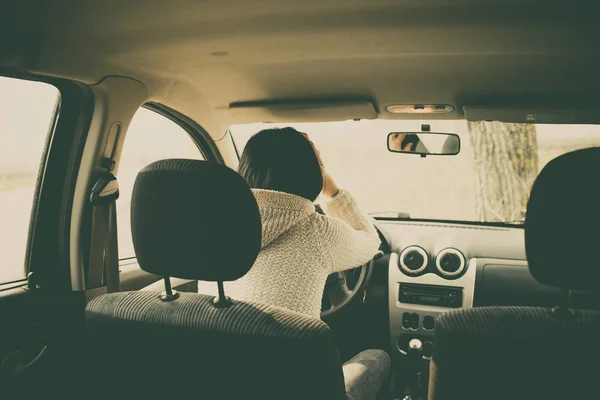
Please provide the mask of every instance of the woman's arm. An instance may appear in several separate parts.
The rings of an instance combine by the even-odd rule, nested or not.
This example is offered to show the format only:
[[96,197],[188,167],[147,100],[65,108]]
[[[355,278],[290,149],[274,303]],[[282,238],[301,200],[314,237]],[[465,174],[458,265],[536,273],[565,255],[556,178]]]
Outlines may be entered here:
[[337,194],[322,205],[327,216],[318,215],[317,221],[320,238],[320,247],[325,263],[332,272],[340,271],[357,267],[366,263],[376,255],[380,245],[380,239],[371,219],[359,211],[352,197],[347,191],[339,190]]

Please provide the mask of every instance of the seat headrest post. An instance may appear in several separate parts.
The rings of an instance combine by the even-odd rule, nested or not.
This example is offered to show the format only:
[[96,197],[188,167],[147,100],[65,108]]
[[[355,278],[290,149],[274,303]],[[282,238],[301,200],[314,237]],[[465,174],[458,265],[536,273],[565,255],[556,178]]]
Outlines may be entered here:
[[552,311],[557,317],[562,318],[570,317],[576,315],[570,307],[571,290],[563,288],[561,290],[560,302],[558,306],[552,309]]
[[218,288],[218,296],[213,299],[213,304],[215,308],[225,308],[229,307],[232,303],[231,299],[225,295],[223,281],[219,281],[217,282]]
[[165,292],[162,293],[160,297],[162,301],[169,302],[167,301],[172,301],[178,298],[180,294],[176,291],[172,289],[170,280],[169,276],[164,278],[165,288]]

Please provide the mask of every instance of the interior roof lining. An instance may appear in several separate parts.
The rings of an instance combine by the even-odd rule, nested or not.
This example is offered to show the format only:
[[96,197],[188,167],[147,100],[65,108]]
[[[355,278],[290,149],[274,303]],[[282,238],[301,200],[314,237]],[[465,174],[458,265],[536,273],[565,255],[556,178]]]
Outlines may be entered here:
[[[379,119],[414,119],[414,115],[391,114],[384,110],[388,104],[451,104],[456,108],[452,113],[427,115],[427,119],[463,119],[463,106],[484,106],[484,97],[510,95],[514,98],[554,95],[563,101],[557,106],[567,108],[600,92],[600,54],[597,50],[600,34],[593,1],[577,7],[565,7],[562,1],[533,0],[526,2],[511,0],[484,3],[473,0],[432,0],[416,3],[410,0],[332,0],[303,4],[292,1],[265,0],[258,3],[241,0],[173,0],[169,2],[150,0],[64,2],[50,6],[45,0],[31,0],[9,10],[8,24],[3,25],[1,38],[12,46],[0,46],[0,67],[18,73],[36,73],[94,83],[108,75],[128,76],[145,83],[152,101],[160,102],[188,116],[204,126],[214,138],[221,137],[227,126],[237,121],[235,103],[277,99],[370,99]],[[254,107],[255,116],[248,107],[242,121],[260,122],[264,117],[264,108]],[[319,119],[341,118],[340,109],[329,108],[331,115],[321,108]],[[589,112],[585,120],[600,122],[600,115]],[[599,103],[587,101],[587,108],[592,109]]]

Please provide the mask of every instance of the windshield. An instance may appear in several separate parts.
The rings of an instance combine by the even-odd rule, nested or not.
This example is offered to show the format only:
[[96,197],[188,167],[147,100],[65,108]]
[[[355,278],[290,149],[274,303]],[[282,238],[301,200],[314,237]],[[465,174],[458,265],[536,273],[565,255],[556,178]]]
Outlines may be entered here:
[[[582,148],[600,145],[600,127],[595,125],[510,124],[497,122],[431,121],[364,120],[320,123],[274,124],[254,124],[236,125],[229,127],[240,156],[248,139],[262,129],[290,126],[308,134],[319,150],[326,168],[340,186],[350,191],[364,211],[378,217],[465,221],[492,223],[522,224],[529,192],[537,174],[552,159],[564,153]],[[460,138],[460,153],[453,156],[433,156],[421,157],[415,154],[392,153],[387,150],[387,135],[391,132],[420,132],[423,124],[429,124],[432,132],[456,133]]]

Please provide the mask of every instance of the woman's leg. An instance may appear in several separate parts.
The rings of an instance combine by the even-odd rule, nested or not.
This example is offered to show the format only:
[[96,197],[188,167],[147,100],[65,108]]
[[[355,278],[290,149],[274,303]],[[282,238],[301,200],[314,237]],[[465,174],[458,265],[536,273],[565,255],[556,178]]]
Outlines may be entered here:
[[347,400],[374,400],[383,383],[389,375],[390,371],[391,361],[389,355],[385,352],[381,350],[366,350],[358,354],[343,365],[343,371],[347,396]]

